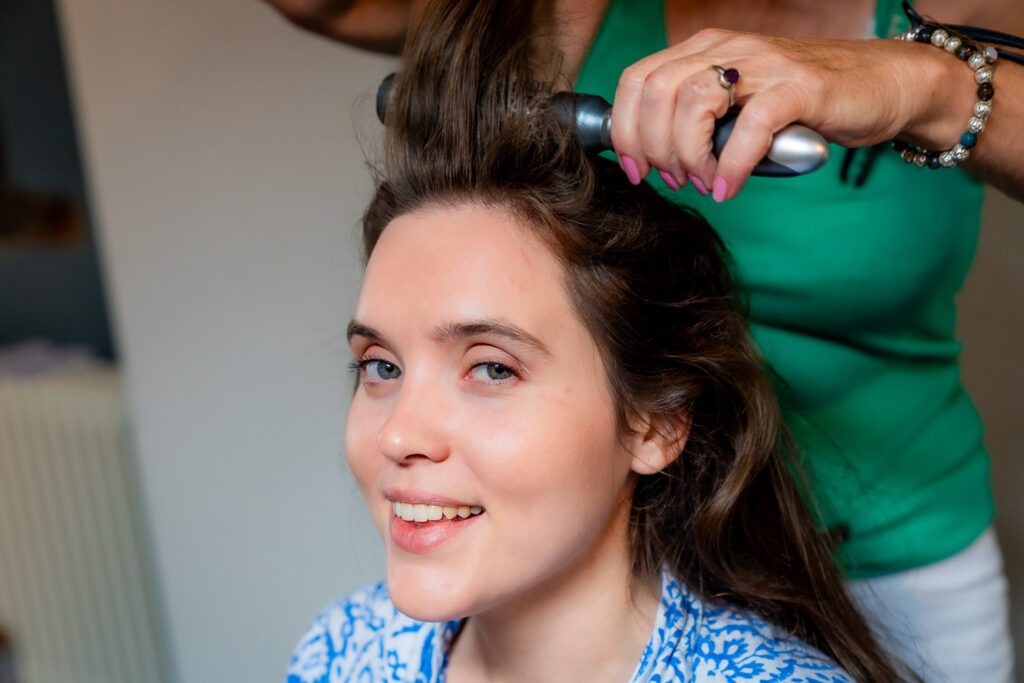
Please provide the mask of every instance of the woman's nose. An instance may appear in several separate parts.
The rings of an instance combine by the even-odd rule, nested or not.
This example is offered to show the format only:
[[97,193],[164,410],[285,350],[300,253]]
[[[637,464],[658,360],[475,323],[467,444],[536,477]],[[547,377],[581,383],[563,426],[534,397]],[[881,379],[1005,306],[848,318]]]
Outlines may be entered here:
[[377,434],[377,447],[383,455],[400,464],[420,459],[439,462],[447,458],[449,453],[449,444],[445,434],[441,405],[437,398],[435,391],[426,396],[407,383],[403,388],[389,415]]

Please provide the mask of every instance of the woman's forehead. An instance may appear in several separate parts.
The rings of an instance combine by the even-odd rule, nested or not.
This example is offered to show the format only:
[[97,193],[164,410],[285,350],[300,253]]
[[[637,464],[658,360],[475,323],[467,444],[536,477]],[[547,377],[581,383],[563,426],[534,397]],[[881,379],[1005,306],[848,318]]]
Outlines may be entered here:
[[474,205],[432,207],[397,217],[382,233],[368,264],[360,301],[382,298],[393,302],[396,297],[463,299],[467,301],[499,296],[525,302],[535,298],[549,299],[562,294],[562,270],[560,264],[536,235],[535,231],[504,209]]
[[519,313],[528,317],[570,313],[570,304],[564,290],[562,268],[550,251],[536,236],[533,229],[504,209],[469,204],[452,207],[446,206],[431,207],[398,217],[381,234],[368,263],[357,310],[357,318],[362,319],[383,309],[423,313],[426,306],[453,319],[516,318]]

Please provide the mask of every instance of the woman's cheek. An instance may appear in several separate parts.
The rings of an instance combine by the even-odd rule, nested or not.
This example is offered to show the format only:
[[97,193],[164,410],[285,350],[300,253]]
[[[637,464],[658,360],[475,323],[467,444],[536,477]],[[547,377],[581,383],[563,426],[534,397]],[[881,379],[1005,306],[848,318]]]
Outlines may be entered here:
[[378,471],[384,465],[384,456],[377,447],[376,438],[379,428],[377,411],[363,400],[358,393],[353,399],[348,415],[345,439],[345,454],[349,467],[365,495],[373,488],[372,476],[374,471]]
[[458,433],[464,438],[503,457],[521,454],[522,450],[519,445],[533,440],[535,436],[544,432],[544,426],[540,420],[544,409],[542,401],[533,400],[527,395],[471,398],[462,405]]
[[569,445],[566,432],[567,423],[564,410],[538,395],[530,396],[524,395],[506,400],[481,402],[468,411],[459,431],[463,436],[463,454],[473,454],[471,466],[478,478],[494,493],[506,493],[522,501],[557,486],[558,476],[571,462],[573,467],[578,464],[578,456]]

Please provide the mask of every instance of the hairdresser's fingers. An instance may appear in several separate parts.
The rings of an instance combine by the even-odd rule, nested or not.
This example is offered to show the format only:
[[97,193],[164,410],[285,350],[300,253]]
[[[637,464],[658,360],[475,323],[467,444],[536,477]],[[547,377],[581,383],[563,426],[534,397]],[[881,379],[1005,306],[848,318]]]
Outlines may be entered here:
[[[686,178],[685,170],[676,155],[673,143],[676,109],[678,105],[680,81],[685,79],[693,70],[693,66],[685,60],[673,60],[663,64],[648,75],[643,91],[638,125],[639,153],[643,159],[657,169],[670,187],[683,185]],[[666,173],[674,181],[669,183]]]
[[619,159],[619,163],[631,183],[638,184],[650,172],[650,166],[643,154],[643,147],[640,136],[641,128],[644,124],[643,98],[649,72],[656,65],[652,56],[634,64],[625,70],[621,76],[614,96],[611,134],[613,147]]
[[799,120],[805,111],[801,93],[795,88],[786,84],[780,84],[753,96],[746,102],[737,119],[731,135],[718,160],[717,172],[712,184],[714,200],[720,202],[735,197],[749,177],[754,167],[767,153],[771,145],[774,134],[789,124]]
[[[722,41],[726,31],[702,31],[683,43],[658,52],[642,59],[625,69],[620,77],[613,100],[614,108],[611,131],[613,147],[623,168],[632,183],[637,184],[650,172],[650,165],[644,155],[640,129],[647,121],[644,99],[651,75],[666,64],[710,48],[714,43]],[[659,81],[652,87],[657,91],[668,85]]]
[[699,191],[711,188],[718,163],[712,152],[712,137],[717,119],[725,115],[729,108],[729,92],[720,86],[717,72],[709,68],[704,68],[688,77],[681,85],[678,91],[678,102],[676,106],[672,145],[676,156]]

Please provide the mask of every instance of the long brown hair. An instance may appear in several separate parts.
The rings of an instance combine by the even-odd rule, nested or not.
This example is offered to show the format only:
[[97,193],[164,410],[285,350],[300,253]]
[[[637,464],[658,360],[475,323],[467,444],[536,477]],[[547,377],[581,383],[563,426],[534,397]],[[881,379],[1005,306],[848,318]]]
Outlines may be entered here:
[[438,0],[428,6],[410,37],[386,112],[384,158],[363,224],[367,259],[384,229],[395,218],[427,205],[473,203],[504,208],[531,225],[561,262],[572,303],[599,346],[619,412],[619,430],[627,430],[636,415],[654,416],[664,424],[689,420],[690,436],[682,455],[660,473],[638,477],[632,501],[630,537],[635,575],[649,577],[663,565],[705,600],[723,600],[760,615],[830,655],[858,681],[892,681],[900,679],[847,596],[827,544],[816,529],[792,472],[798,470],[761,360],[749,340],[746,320],[719,236],[697,213],[671,205],[646,184],[633,188],[613,162],[588,157],[545,103],[556,87],[557,61],[539,58],[552,50],[538,29],[551,14],[536,3],[493,0]]

